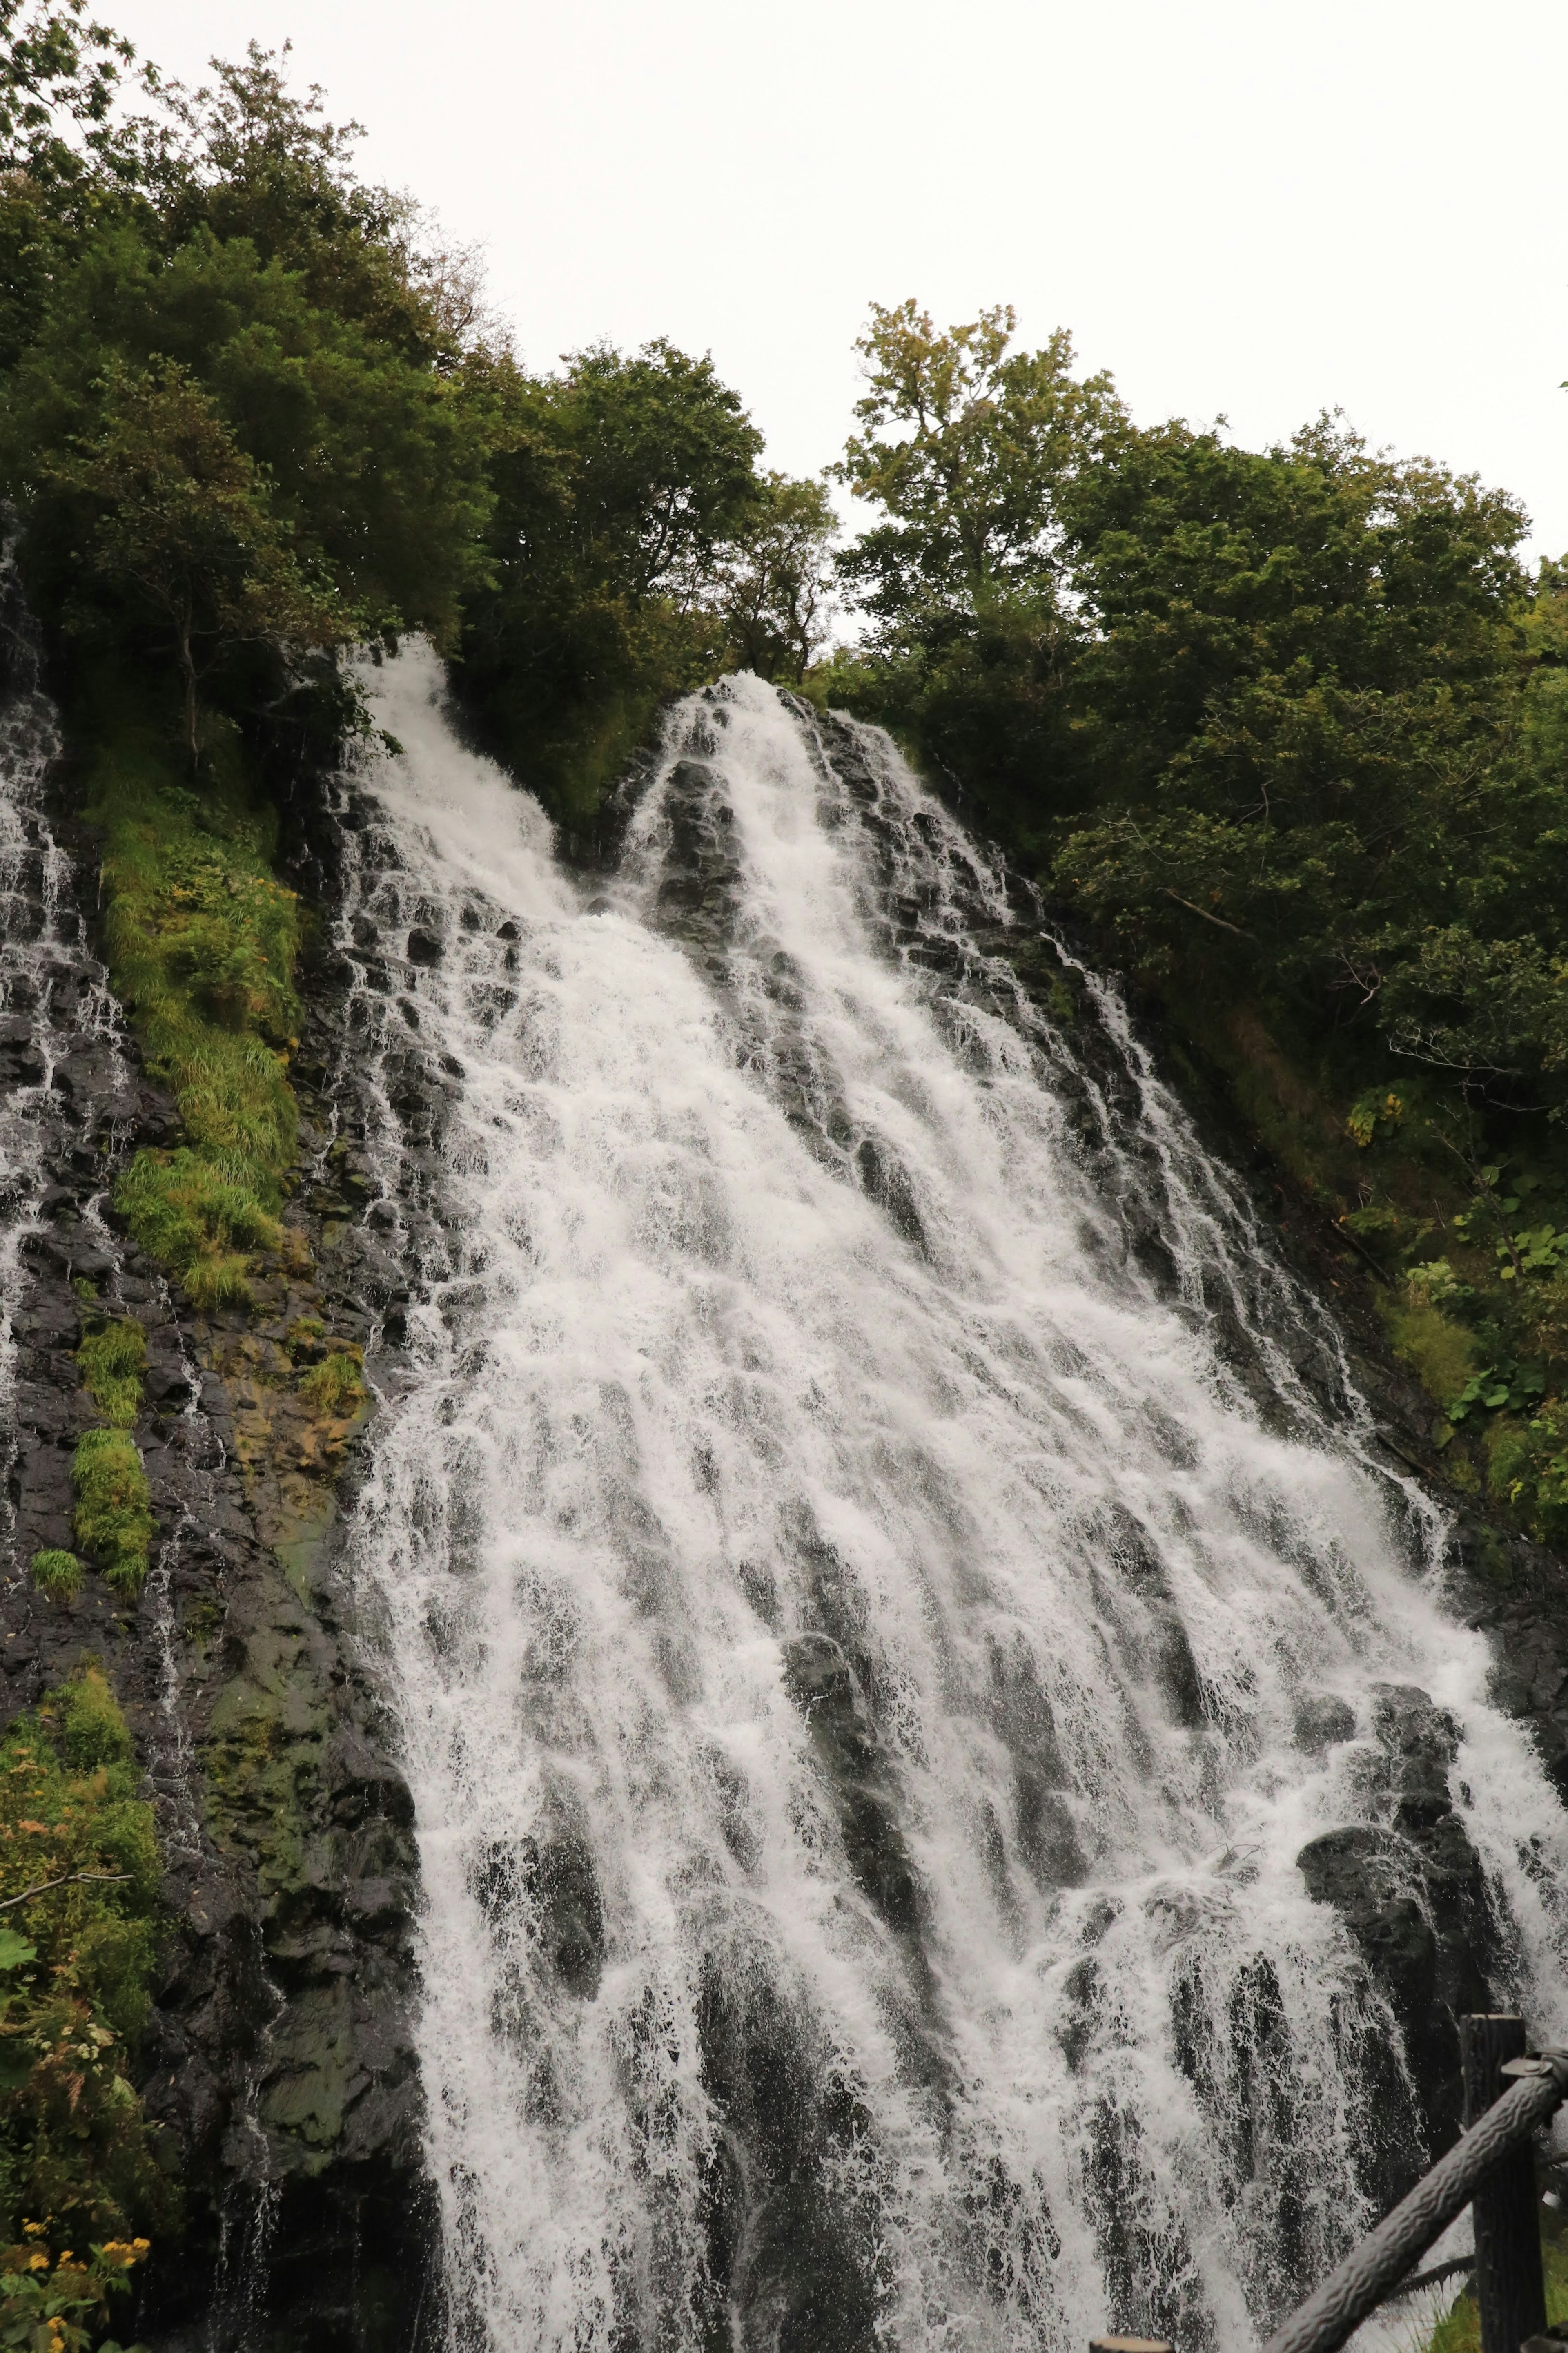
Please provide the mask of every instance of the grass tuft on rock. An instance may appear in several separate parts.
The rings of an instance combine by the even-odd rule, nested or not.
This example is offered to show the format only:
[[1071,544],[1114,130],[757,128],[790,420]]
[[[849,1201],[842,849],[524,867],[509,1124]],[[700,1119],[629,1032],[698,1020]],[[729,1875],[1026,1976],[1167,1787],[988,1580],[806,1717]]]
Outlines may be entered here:
[[35,1587],[51,1599],[64,1602],[74,1599],[81,1586],[83,1572],[81,1563],[72,1552],[59,1548],[43,1548],[34,1554],[32,1564],[32,1577]]
[[356,1347],[335,1350],[300,1377],[299,1390],[313,1415],[321,1419],[337,1419],[356,1411],[367,1395],[363,1375],[363,1351]]
[[132,1427],[142,1404],[142,1377],[146,1363],[146,1335],[135,1318],[99,1318],[88,1322],[76,1354],[83,1382],[109,1425],[125,1430]]
[[89,1430],[79,1440],[72,1464],[72,1483],[77,1501],[73,1525],[79,1543],[100,1564],[106,1581],[127,1596],[135,1597],[145,1578],[153,1528],[149,1487],[141,1455],[130,1436],[122,1429]]

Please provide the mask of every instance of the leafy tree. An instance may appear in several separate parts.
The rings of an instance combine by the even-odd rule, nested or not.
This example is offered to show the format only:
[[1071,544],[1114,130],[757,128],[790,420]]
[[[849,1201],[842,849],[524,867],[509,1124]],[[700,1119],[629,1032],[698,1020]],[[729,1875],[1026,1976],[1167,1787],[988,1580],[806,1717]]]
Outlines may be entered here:
[[184,732],[193,765],[199,756],[197,688],[203,670],[216,655],[243,641],[322,648],[350,643],[362,630],[362,615],[300,564],[289,530],[273,512],[268,480],[254,459],[239,448],[211,398],[176,363],[167,362],[135,376],[112,361],[104,379],[100,427],[95,438],[44,462],[44,479],[52,491],[86,506],[94,517],[81,533],[82,571],[94,585],[124,589],[171,639],[183,685]]
[[86,15],[85,0],[37,0],[26,6],[17,0],[0,0],[0,173],[49,185],[77,181],[106,164],[117,167],[123,153],[124,132],[114,124],[110,111],[124,66],[134,57],[130,43]]
[[734,544],[764,499],[754,470],[763,438],[711,364],[658,341],[629,355],[604,344],[570,357],[561,375],[531,379],[503,355],[488,354],[470,375],[490,433],[496,510],[488,540],[492,583],[468,597],[458,686],[489,740],[525,775],[584,819],[646,727],[657,702],[722,668],[727,634],[717,584]]
[[729,632],[731,659],[765,679],[799,684],[825,639],[830,614],[828,550],[838,523],[824,484],[769,472],[731,556],[720,569],[718,594]]
[[837,474],[859,497],[881,508],[889,520],[873,525],[840,559],[840,569],[889,649],[918,640],[938,645],[1009,596],[1036,602],[1058,575],[1059,501],[1064,486],[1121,431],[1126,418],[1109,375],[1074,378],[1071,338],[1058,330],[1040,352],[1010,351],[1016,314],[1001,305],[942,333],[911,299],[893,310],[873,305],[871,325],[857,345],[867,364],[868,388],[855,410],[864,430],[850,438]]
[[895,727],[936,772],[983,795],[993,823],[1032,855],[1045,855],[1037,806],[1040,776],[1070,776],[1061,687],[1079,628],[1066,571],[1064,506],[1073,482],[1104,464],[1127,433],[1125,413],[1108,375],[1074,376],[1071,338],[1059,330],[1039,352],[1013,351],[1014,311],[1001,305],[943,332],[912,301],[890,310],[877,306],[859,346],[869,379],[837,477],[885,515],[837,559],[840,577],[872,625],[862,649],[835,656],[826,680],[829,694]]
[[122,211],[142,184],[149,153],[147,125],[111,111],[133,56],[130,45],[85,14],[85,0],[36,0],[32,5],[0,0],[0,370],[13,364],[30,340],[48,290],[61,269],[68,268],[81,237],[109,213]]
[[1421,961],[1425,933],[1476,897],[1477,885],[1539,819],[1510,756],[1521,672],[1516,613],[1526,586],[1513,554],[1524,520],[1513,502],[1425,463],[1398,466],[1323,423],[1268,454],[1244,452],[1179,426],[1132,438],[1113,464],[1076,484],[1068,507],[1076,584],[1090,618],[1069,691],[1076,750],[1103,815],[1061,847],[1057,878],[1151,968],[1188,955],[1194,918],[1284,985],[1338,1012],[1373,1006],[1393,971]]
[[243,239],[263,263],[279,263],[298,276],[310,304],[360,325],[369,335],[416,361],[455,364],[464,345],[440,297],[443,273],[430,270],[415,240],[420,216],[410,197],[361,182],[353,164],[362,125],[330,121],[319,84],[299,98],[286,85],[289,43],[271,52],[252,40],[243,61],[213,60],[214,82],[192,93],[172,84],[161,91],[168,126],[161,157],[160,217],[165,241],[174,248],[205,229],[224,244]]

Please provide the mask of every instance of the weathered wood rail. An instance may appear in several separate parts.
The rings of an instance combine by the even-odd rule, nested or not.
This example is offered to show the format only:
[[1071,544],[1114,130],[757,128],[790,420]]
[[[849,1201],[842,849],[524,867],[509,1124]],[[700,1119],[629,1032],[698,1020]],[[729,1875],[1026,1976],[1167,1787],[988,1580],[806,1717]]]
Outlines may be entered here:
[[[1529,2056],[1521,2019],[1482,2015],[1461,2020],[1466,2126],[1462,2137],[1274,2333],[1262,2353],[1337,2353],[1354,2331],[1388,2297],[1471,2267],[1468,2262],[1413,2276],[1413,2266],[1468,2204],[1474,2209],[1476,2291],[1483,2353],[1565,2353],[1563,2338],[1548,2337],[1532,2138],[1568,2096],[1568,2049],[1552,2048]],[[1173,2353],[1158,2340],[1108,2337],[1093,2341],[1094,2353]]]

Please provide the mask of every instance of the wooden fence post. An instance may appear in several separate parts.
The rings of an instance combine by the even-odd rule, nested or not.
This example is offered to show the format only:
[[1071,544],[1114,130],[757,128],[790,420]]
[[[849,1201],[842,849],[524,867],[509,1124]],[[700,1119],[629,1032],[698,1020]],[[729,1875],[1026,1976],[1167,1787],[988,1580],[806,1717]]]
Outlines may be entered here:
[[[1545,2330],[1546,2318],[1533,2150],[1528,2142],[1501,2158],[1475,2195],[1472,2207],[1482,2353],[1519,2353],[1522,2341]],[[1526,2054],[1526,2031],[1521,2018],[1469,2014],[1459,2021],[1467,2127],[1473,2125],[1508,2086],[1500,2071],[1505,2063]]]

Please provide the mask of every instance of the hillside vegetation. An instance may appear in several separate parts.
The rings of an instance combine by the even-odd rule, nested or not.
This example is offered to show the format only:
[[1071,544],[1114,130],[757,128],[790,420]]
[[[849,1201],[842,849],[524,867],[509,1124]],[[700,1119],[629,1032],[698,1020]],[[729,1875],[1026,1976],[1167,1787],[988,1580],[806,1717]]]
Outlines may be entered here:
[[[1437,464],[1373,453],[1332,417],[1262,452],[1178,421],[1136,426],[1108,376],[1077,374],[1068,336],[1021,351],[1005,308],[944,332],[911,301],[871,312],[857,427],[836,470],[876,518],[835,560],[827,488],[765,470],[761,434],[710,363],[658,341],[629,354],[605,343],[531,373],[487,309],[473,255],[447,247],[411,203],[357,177],[355,139],[256,47],[195,93],[135,74],[128,48],[70,0],[0,17],[0,470],[102,856],[110,967],[184,1123],[178,1142],[140,1153],[120,1184],[121,1211],[199,1306],[243,1303],[254,1254],[279,1247],[293,1152],[293,967],[305,916],[281,876],[280,811],[365,720],[347,650],[423,630],[445,654],[473,730],[587,843],[606,790],[668,696],[740,663],[882,722],[1087,931],[1374,1271],[1391,1339],[1426,1382],[1454,1474],[1545,1535],[1568,1531],[1568,923],[1557,881],[1568,832],[1568,588],[1555,565],[1525,571],[1518,503]],[[833,594],[860,620],[860,639],[821,659]]]
[[1486,1492],[1538,1535],[1568,1534],[1568,592],[1557,565],[1529,575],[1516,554],[1527,521],[1515,501],[1426,460],[1394,461],[1327,417],[1277,448],[1249,452],[1178,421],[1136,427],[1106,377],[1075,377],[1068,339],[1017,353],[1005,310],[944,332],[910,302],[873,313],[859,424],[839,471],[882,519],[838,561],[869,622],[865,642],[826,666],[824,691],[898,733],[1163,1014],[1168,1040],[1199,1066],[1372,1268],[1389,1337],[1431,1394],[1434,1439],[1458,1485]]
[[[121,1184],[120,1208],[199,1306],[244,1303],[254,1254],[279,1247],[293,1151],[293,965],[305,918],[280,873],[280,810],[365,721],[346,650],[423,630],[444,653],[473,731],[589,845],[604,795],[669,695],[740,664],[882,722],[1084,928],[1373,1271],[1392,1341],[1426,1384],[1453,1474],[1544,1535],[1568,1532],[1568,918],[1557,880],[1568,835],[1568,590],[1557,567],[1524,570],[1518,502],[1434,463],[1373,453],[1332,417],[1262,452],[1178,421],[1136,426],[1108,376],[1078,374],[1068,336],[1022,351],[1005,308],[944,332],[911,301],[871,312],[857,427],[836,470],[875,519],[835,560],[826,485],[766,471],[760,432],[710,362],[658,341],[631,354],[603,344],[531,373],[486,307],[475,260],[353,169],[354,137],[257,47],[195,93],[134,79],[129,52],[74,5],[7,12],[0,103],[0,470],[103,857],[112,974],[182,1113],[181,1140],[139,1155]],[[821,659],[835,595],[862,635]]]

